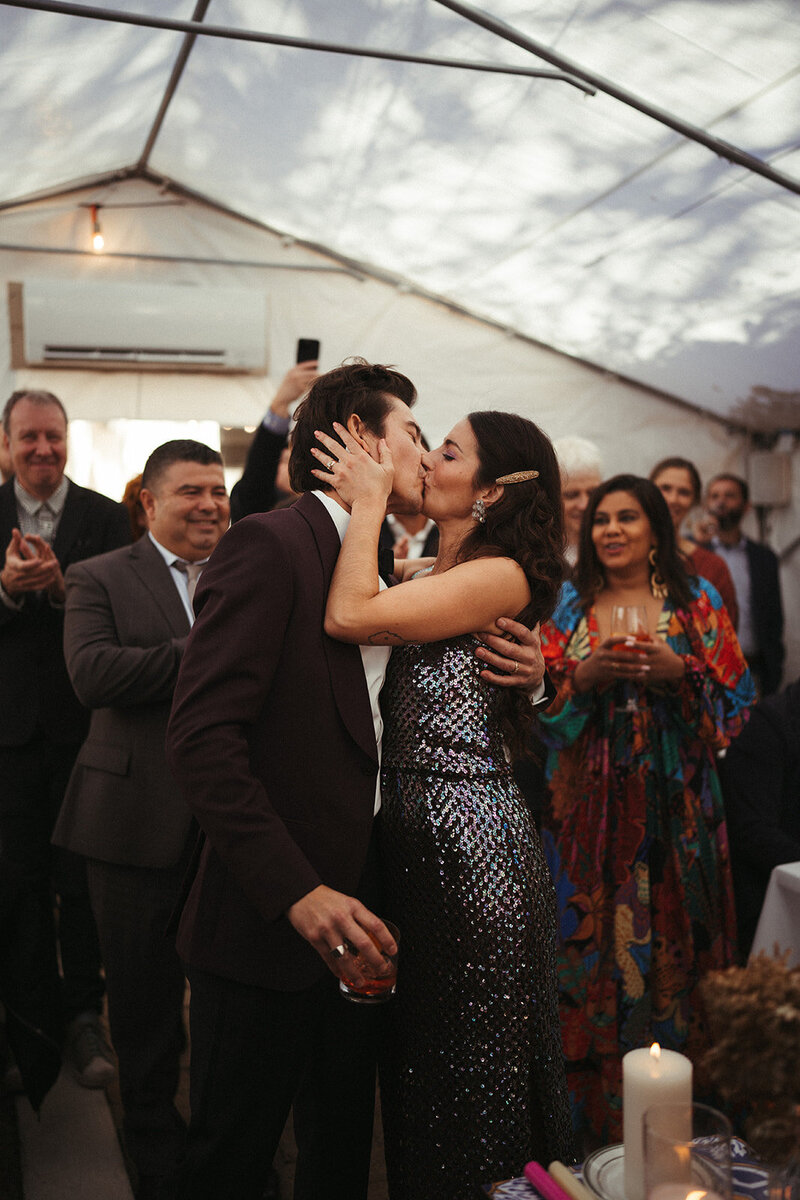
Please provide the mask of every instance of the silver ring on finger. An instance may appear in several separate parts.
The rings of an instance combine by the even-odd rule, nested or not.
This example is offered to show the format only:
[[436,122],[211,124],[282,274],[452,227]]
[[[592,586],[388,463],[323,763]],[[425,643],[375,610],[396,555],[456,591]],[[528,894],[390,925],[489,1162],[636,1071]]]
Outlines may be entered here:
[[519,661],[516,661],[514,667],[512,674],[512,675],[516,675],[519,670],[520,666],[521,665]]
[[332,471],[335,464],[338,460],[332,459],[331,459],[327,465],[327,470]]
[[330,955],[336,959],[340,959],[344,956],[346,952],[346,947],[342,943],[330,949]]

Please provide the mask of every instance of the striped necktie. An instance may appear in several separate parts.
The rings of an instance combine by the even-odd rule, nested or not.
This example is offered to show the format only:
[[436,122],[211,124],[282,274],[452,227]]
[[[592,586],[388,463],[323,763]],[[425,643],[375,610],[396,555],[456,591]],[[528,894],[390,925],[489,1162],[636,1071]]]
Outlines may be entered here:
[[177,557],[172,565],[182,573],[187,576],[187,588],[190,605],[193,605],[193,600],[198,579],[206,563],[201,563],[189,562]]

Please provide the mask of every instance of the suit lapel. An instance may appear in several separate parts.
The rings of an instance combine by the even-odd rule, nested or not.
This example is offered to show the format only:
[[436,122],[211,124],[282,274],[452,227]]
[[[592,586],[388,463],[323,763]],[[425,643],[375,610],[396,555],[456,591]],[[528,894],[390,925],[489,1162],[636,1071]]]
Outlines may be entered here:
[[64,506],[53,545],[53,549],[62,567],[66,566],[72,561],[71,554],[82,534],[88,506],[85,490],[81,488],[70,480]]
[[169,623],[176,636],[184,636],[189,633],[190,623],[169,568],[150,538],[145,534],[129,548],[130,559],[132,568],[149,592]]
[[[344,724],[355,741],[373,761],[377,762],[377,750],[374,725],[361,655],[358,646],[337,641],[323,634],[323,641],[335,700]],[[294,507],[309,524],[316,542],[323,572],[324,588],[323,603],[327,596],[340,547],[339,535],[324,508],[314,496],[305,493]]]

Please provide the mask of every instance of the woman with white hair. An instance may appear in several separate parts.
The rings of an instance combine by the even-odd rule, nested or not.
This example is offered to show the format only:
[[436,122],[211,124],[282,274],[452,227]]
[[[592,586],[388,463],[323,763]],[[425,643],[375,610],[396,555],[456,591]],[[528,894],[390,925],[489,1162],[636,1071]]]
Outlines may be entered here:
[[553,445],[557,455],[561,472],[565,531],[567,542],[565,557],[572,567],[576,566],[582,516],[588,505],[591,493],[601,483],[603,476],[603,465],[600,450],[594,443],[580,436],[569,435],[555,441]]

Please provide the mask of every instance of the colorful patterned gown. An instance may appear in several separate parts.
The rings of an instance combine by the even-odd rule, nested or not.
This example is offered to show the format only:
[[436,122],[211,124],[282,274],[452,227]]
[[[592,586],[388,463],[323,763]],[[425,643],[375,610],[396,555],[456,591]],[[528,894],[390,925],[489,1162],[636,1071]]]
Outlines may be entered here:
[[[559,975],[562,1028],[575,1127],[608,1143],[621,1138],[621,1057],[627,1050],[657,1042],[695,1057],[706,1047],[704,1023],[697,985],[706,972],[734,962],[735,928],[726,826],[715,756],[742,727],[754,695],[752,682],[725,608],[713,586],[700,579],[689,611],[677,611],[666,601],[657,632],[687,665],[680,685],[648,688],[624,681],[579,694],[573,689],[573,670],[600,642],[594,608],[583,614],[574,585],[566,583],[556,613],[542,630],[543,651],[560,696],[538,722],[547,749],[546,774],[550,791],[545,806],[543,838],[558,897],[560,946]],[[639,711],[626,711],[626,701],[635,693]]]
[[572,1132],[559,1029],[556,978],[555,898],[537,830],[507,762],[497,712],[501,692],[480,679],[474,638],[467,636],[437,643],[394,649],[381,699],[385,715],[381,824],[389,913],[401,929],[398,992],[386,1009],[391,1026],[380,1074],[389,1185],[392,1200],[467,1200],[481,1184],[518,1175],[528,1160],[572,1159]]

